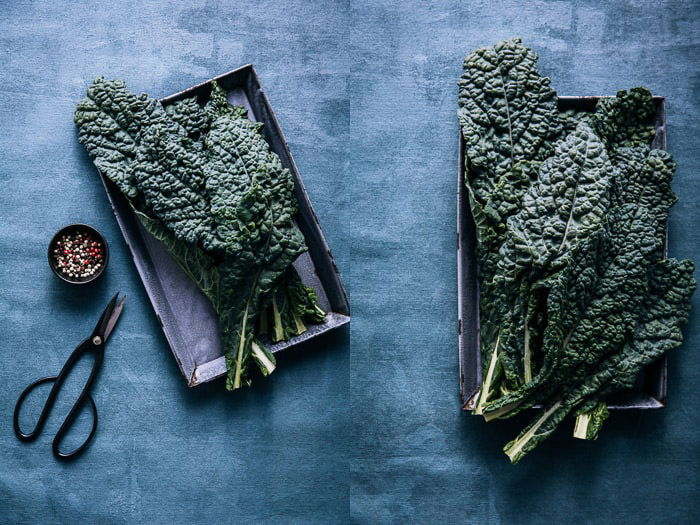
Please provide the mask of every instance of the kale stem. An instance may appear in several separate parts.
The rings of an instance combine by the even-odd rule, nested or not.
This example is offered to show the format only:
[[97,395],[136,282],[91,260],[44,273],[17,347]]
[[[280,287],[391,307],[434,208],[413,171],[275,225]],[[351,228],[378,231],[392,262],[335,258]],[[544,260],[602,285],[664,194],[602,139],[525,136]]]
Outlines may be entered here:
[[588,426],[590,422],[591,418],[591,413],[584,413],[577,416],[573,435],[575,438],[582,439],[587,439],[588,431]]
[[275,296],[273,293],[272,302],[273,309],[274,327],[274,341],[277,342],[284,340],[284,333],[282,323],[281,316],[276,300]]
[[525,447],[536,435],[537,431],[547,420],[561,405],[561,401],[559,401],[550,408],[534,423],[532,427],[519,438],[515,440],[512,444],[506,447],[505,452],[513,463],[517,462],[520,458]]
[[493,353],[492,353],[487,372],[487,374],[484,380],[479,398],[479,401],[475,410],[475,414],[479,415],[484,413],[482,412],[488,398],[492,383],[497,361],[498,361],[498,349],[500,341],[500,332],[497,338]]
[[241,375],[243,352],[246,341],[246,328],[249,306],[248,302],[244,311],[241,328],[239,345],[236,359],[233,389],[240,388],[241,380]]

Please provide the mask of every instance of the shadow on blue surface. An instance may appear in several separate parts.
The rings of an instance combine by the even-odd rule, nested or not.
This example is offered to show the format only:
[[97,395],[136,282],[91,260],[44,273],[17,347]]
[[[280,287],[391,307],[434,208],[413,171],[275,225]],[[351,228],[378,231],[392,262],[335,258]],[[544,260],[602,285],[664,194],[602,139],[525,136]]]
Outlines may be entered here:
[[[227,406],[226,410],[234,412],[240,403],[250,402],[255,398],[270,396],[275,390],[275,372],[266,379],[256,368],[251,375],[253,383],[250,387],[235,391],[226,391],[225,386],[225,381],[223,377],[191,388],[187,386],[173,358],[173,365],[170,369],[171,374],[177,374],[182,381],[182,388],[178,389],[181,396],[181,402],[188,407],[195,409],[224,401]],[[340,352],[347,352],[349,347],[349,326],[345,325],[332,332],[323,334],[313,339],[304,342],[292,348],[275,354],[278,369],[293,371],[295,366],[301,364],[312,367],[323,359]]]

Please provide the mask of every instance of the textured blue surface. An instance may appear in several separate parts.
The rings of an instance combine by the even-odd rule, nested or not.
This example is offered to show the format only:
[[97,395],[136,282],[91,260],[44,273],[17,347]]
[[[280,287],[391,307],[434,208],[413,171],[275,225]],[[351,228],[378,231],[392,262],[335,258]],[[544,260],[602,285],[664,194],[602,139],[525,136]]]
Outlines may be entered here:
[[[347,267],[349,250],[342,251],[342,217],[335,210],[348,137],[347,68],[340,29],[348,24],[343,10],[310,8],[303,2],[234,4],[194,2],[87,2],[1,2],[0,33],[3,79],[0,101],[0,214],[0,316],[0,386],[0,523],[77,523],[80,517],[91,523],[237,523],[275,520],[342,521],[348,518],[349,355],[347,334],[280,357],[278,373],[245,392],[227,394],[221,381],[189,391],[167,346],[124,243],[95,170],[76,137],[71,114],[90,81],[98,75],[125,79],[131,89],[162,97],[249,62],[254,62],[296,157],[331,246],[339,246],[338,266]],[[107,347],[104,366],[94,393],[101,419],[96,439],[85,455],[73,464],[56,463],[51,455],[49,431],[36,443],[25,445],[15,439],[10,422],[14,400],[29,380],[56,372],[74,345],[91,330],[100,311],[117,289],[129,295],[121,321]],[[97,287],[75,290],[51,275],[46,262],[46,242],[61,225],[79,220],[92,224],[106,235],[112,248],[109,269]],[[60,422],[57,412],[45,430],[55,432]]]
[[[700,373],[698,295],[684,346],[670,358],[669,407],[663,411],[613,415],[598,442],[574,442],[564,430],[514,468],[500,451],[523,421],[486,424],[459,411],[456,336],[455,186],[457,151],[456,84],[463,56],[474,48],[516,35],[540,52],[541,68],[561,94],[612,94],[618,89],[644,84],[667,99],[670,150],[679,164],[675,188],[682,198],[670,215],[670,254],[700,260],[697,221],[700,123],[700,30],[698,1],[576,1],[308,2],[300,0],[241,2],[62,2],[3,1],[0,30],[3,82],[0,95],[0,316],[0,522],[67,523],[82,517],[96,523],[348,522],[396,522],[541,523],[546,522],[689,523],[700,514],[697,497],[700,480]],[[248,62],[254,62],[290,145],[349,290],[354,318],[349,332],[283,357],[276,375],[245,392],[226,394],[219,383],[188,391],[161,334],[93,168],[76,139],[71,112],[90,81],[98,75],[124,78],[132,89],[161,97]],[[17,394],[30,379],[55,371],[116,289],[128,294],[126,310],[110,344],[95,394],[101,419],[97,438],[84,457],[71,465],[54,462],[48,433],[32,445],[18,444],[11,430],[11,411]],[[111,240],[112,258],[107,274],[95,287],[78,290],[66,287],[47,270],[44,245],[59,226],[76,220],[92,223]],[[46,431],[55,431],[60,419],[53,417]]]

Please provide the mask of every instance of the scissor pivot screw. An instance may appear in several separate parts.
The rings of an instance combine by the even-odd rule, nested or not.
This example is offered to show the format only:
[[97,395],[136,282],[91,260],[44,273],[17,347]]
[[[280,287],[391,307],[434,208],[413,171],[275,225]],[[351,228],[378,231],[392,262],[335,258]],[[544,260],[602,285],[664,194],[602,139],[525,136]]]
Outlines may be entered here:
[[102,340],[100,336],[97,336],[93,337],[92,341],[94,345],[100,345],[102,342]]

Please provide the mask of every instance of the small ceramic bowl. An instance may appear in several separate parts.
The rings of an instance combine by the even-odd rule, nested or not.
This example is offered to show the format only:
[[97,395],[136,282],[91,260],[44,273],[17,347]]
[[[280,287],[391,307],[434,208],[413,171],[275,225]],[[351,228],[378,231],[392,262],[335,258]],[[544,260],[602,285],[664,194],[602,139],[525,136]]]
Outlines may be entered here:
[[[95,281],[99,276],[103,274],[107,266],[109,259],[109,248],[106,240],[101,233],[91,226],[84,224],[72,224],[62,228],[54,235],[49,244],[48,249],[48,258],[49,266],[57,277],[66,282],[73,284],[85,284]],[[95,241],[101,244],[102,253],[102,260],[101,265],[93,274],[83,277],[72,277],[65,273],[63,273],[59,267],[55,252],[58,247],[58,243],[65,235],[74,235],[79,233],[86,233]]]

